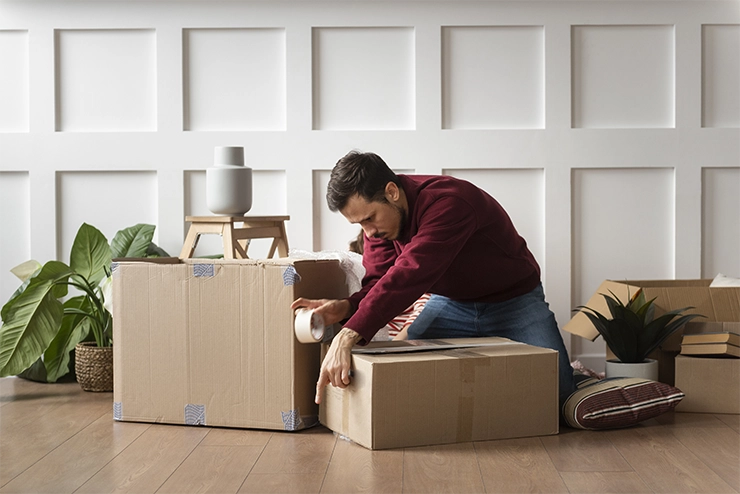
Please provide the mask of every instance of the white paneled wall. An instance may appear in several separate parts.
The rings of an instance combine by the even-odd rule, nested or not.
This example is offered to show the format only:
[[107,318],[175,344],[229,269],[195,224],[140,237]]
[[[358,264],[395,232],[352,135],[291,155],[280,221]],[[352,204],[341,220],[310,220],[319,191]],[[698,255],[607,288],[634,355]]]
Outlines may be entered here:
[[[502,202],[542,266],[547,298],[562,325],[604,278],[707,278],[719,273],[740,277],[740,4],[737,0],[613,1],[402,1],[180,1],[0,0],[0,275],[0,301],[8,298],[18,284],[8,269],[30,258],[66,260],[75,232],[82,222],[92,223],[110,238],[117,230],[142,221],[158,225],[156,242],[172,254],[178,254],[185,234],[184,215],[205,215],[205,170],[211,163],[214,146],[244,146],[247,164],[255,170],[253,214],[287,214],[290,247],[306,250],[343,250],[359,230],[326,207],[324,196],[331,167],[350,148],[377,152],[398,172],[445,174],[471,180]],[[571,354],[597,369],[604,352],[603,343],[571,339]],[[219,239],[205,237],[197,255],[218,252]],[[260,257],[268,248],[257,242],[250,252]]]
[[157,130],[156,107],[156,32],[152,29],[111,29],[75,30],[57,29],[54,40],[56,79],[56,130],[60,132],[119,132],[132,131],[153,132]]
[[28,132],[29,111],[28,98],[29,77],[28,30],[0,30],[0,67],[2,67],[2,77],[0,77],[0,132]]

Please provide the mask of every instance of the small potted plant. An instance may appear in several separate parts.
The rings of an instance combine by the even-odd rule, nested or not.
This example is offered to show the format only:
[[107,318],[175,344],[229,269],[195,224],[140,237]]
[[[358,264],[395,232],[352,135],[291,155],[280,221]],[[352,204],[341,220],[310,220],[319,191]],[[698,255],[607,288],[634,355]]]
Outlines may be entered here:
[[[155,226],[141,224],[119,231],[110,245],[104,235],[94,227],[85,223],[78,230],[71,249],[69,265],[53,259],[42,266],[36,261],[28,261],[11,270],[24,282],[2,308],[0,331],[0,377],[18,374],[33,380],[48,382],[55,382],[75,369],[78,381],[85,390],[98,391],[112,391],[112,316],[109,308],[110,296],[109,292],[111,259],[118,257],[157,257],[168,254],[151,242]],[[70,287],[80,293],[76,296],[68,297]]]
[[658,381],[658,362],[647,357],[670,336],[695,317],[705,317],[699,314],[681,314],[695,307],[687,307],[670,311],[655,318],[655,297],[647,302],[642,290],[638,290],[633,297],[628,296],[628,301],[626,305],[610,290],[610,295],[602,294],[606,301],[609,311],[608,316],[584,305],[577,307],[576,311],[580,310],[588,317],[616,357],[606,362],[606,377],[641,377]]

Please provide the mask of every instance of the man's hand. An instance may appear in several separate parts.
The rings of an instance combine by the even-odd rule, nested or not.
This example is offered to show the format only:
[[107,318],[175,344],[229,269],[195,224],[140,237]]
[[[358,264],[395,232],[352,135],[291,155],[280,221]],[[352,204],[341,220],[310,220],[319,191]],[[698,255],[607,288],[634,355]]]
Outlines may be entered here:
[[323,390],[328,384],[341,388],[345,388],[350,382],[351,348],[362,338],[357,332],[345,327],[334,337],[322,364],[316,387],[315,403],[320,404]]
[[408,340],[408,329],[410,325],[411,324],[405,324],[402,329],[393,339],[393,341]]
[[313,299],[299,298],[292,303],[291,308],[293,310],[300,308],[305,308],[310,309],[322,317],[326,325],[335,324],[351,316],[352,308],[350,302],[345,299],[336,300],[332,299]]

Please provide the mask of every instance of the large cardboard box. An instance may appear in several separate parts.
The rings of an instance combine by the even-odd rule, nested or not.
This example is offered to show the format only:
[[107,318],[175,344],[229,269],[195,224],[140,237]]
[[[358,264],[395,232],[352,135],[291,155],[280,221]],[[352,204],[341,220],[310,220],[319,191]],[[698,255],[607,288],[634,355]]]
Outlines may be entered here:
[[735,414],[740,414],[740,359],[729,357],[724,358],[694,357],[678,355],[675,360],[676,371],[675,384],[685,395],[684,399],[674,408],[678,412],[689,412]]
[[[432,340],[439,345],[437,350],[388,354],[352,354],[352,383],[345,389],[326,386],[320,409],[321,422],[334,431],[370,449],[381,449],[556,434],[559,426],[558,397],[558,359],[555,351],[514,342],[503,338]],[[373,343],[356,351],[402,345],[398,342]],[[459,349],[454,345],[481,345]],[[417,346],[418,342],[407,342],[408,346]]]
[[289,305],[298,297],[339,298],[348,296],[345,276],[336,260],[293,260],[284,258],[272,260],[172,260],[170,264],[153,264],[142,262],[121,262],[114,264],[113,276],[114,366],[114,418],[118,420],[285,430],[298,430],[318,423],[318,408],[314,401],[315,386],[320,364],[320,344],[299,344],[294,335],[294,315]]
[[[688,307],[694,307],[685,314],[697,313],[707,317],[698,320],[709,322],[725,322],[740,321],[740,287],[710,287],[712,280],[678,280],[604,281],[585,305],[605,314],[610,313],[602,294],[614,293],[622,302],[642,289],[647,300],[655,298],[656,316],[668,311]],[[680,330],[662,344],[659,349],[649,356],[659,361],[659,381],[673,385],[675,370],[674,360],[680,349],[682,331]],[[585,314],[578,312],[562,329],[593,341],[600,335]],[[613,354],[607,348],[607,358],[613,358]]]

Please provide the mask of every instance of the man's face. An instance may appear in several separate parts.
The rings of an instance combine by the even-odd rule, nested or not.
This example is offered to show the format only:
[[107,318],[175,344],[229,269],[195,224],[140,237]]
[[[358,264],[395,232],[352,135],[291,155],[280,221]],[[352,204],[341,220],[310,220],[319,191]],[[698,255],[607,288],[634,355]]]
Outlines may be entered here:
[[404,229],[406,221],[406,213],[401,207],[390,202],[383,202],[375,201],[369,202],[359,195],[355,195],[348,200],[346,205],[341,211],[342,215],[352,224],[359,224],[368,237],[381,238],[387,240],[398,240]]

